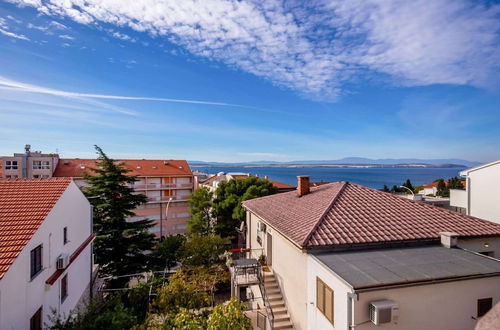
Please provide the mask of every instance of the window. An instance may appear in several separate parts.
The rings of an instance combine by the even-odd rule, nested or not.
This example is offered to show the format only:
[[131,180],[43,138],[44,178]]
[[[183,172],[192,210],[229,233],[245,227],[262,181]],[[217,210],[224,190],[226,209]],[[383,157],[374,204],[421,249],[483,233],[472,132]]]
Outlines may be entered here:
[[42,167],[41,161],[33,161],[32,166],[33,169],[41,169]]
[[5,163],[5,169],[8,170],[17,170],[18,168],[18,162],[16,161],[11,161],[7,160]]
[[477,304],[477,317],[481,317],[485,315],[492,307],[492,298],[486,298],[482,299],[478,299]]
[[37,175],[33,175],[33,178],[39,178],[41,176]]
[[68,286],[67,273],[61,280],[61,302],[62,304],[67,297],[68,295]]
[[321,279],[317,278],[316,306],[333,325],[334,321],[334,294],[333,290],[324,283]]
[[64,245],[68,243],[68,231],[67,227],[64,227],[63,230],[63,243]]
[[30,330],[42,330],[42,307],[40,307],[30,319]]
[[480,254],[491,257],[494,257],[494,251],[486,251],[482,252],[479,252]]
[[42,169],[50,169],[50,162],[48,161],[42,161],[41,166]]
[[31,265],[30,269],[31,279],[33,279],[36,275],[42,271],[42,245],[38,245],[35,249],[31,250]]

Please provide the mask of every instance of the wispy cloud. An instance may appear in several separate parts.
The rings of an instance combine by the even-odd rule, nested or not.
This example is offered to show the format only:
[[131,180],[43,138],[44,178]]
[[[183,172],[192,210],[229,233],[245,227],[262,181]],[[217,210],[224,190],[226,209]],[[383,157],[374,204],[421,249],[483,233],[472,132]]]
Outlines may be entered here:
[[65,35],[66,34],[62,35],[59,35],[59,38],[67,40],[74,40],[75,38],[69,35]]
[[155,101],[160,102],[183,103],[192,104],[209,105],[233,107],[249,108],[250,109],[254,107],[229,103],[200,100],[179,99],[173,98],[146,97],[138,96],[122,96],[118,95],[96,94],[75,92],[71,92],[39,86],[11,80],[0,76],[0,89],[6,89],[34,93],[38,93],[57,96],[73,98],[116,100],[141,101]]
[[17,33],[10,32],[1,28],[0,29],[0,33],[9,37],[11,37],[17,39],[28,41],[30,41],[30,39],[24,35],[20,34],[15,34]]
[[112,36],[115,38],[120,39],[125,41],[136,42],[136,39],[129,36],[129,35],[115,31],[115,32],[112,33]]
[[[346,89],[346,85],[363,78],[373,79],[374,74],[386,75],[392,84],[409,86],[439,84],[451,84],[481,86],[491,84],[491,78],[499,72],[500,53],[498,49],[500,34],[499,5],[471,1],[437,0],[416,0],[412,1],[340,0],[336,1],[316,0],[307,2],[276,0],[265,1],[205,0],[163,1],[137,0],[43,1],[9,0],[16,3],[33,6],[43,14],[68,17],[81,24],[108,23],[165,38],[196,55],[209,58],[269,80],[275,84],[296,90],[313,98],[334,99]],[[115,37],[125,40],[130,37],[117,31]]]

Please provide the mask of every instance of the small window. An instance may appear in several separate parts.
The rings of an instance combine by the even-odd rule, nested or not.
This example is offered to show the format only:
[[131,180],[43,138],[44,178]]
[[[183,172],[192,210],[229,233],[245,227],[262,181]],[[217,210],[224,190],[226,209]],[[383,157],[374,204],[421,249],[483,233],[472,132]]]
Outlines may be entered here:
[[42,162],[40,161],[33,161],[32,166],[32,167],[34,170],[37,169],[41,169],[42,167]]
[[317,278],[316,301],[316,306],[333,325],[334,323],[334,294],[333,290],[324,283],[321,279]]
[[31,260],[30,271],[31,279],[32,279],[38,274],[42,271],[42,245],[38,245],[35,249],[31,250]]
[[44,169],[50,169],[50,162],[48,161],[42,161],[41,164],[41,168]]
[[64,245],[68,243],[68,231],[67,227],[64,227],[63,230],[63,243]]
[[5,169],[8,170],[17,170],[18,168],[18,161],[11,161],[7,160],[5,163]]
[[494,257],[494,251],[486,251],[482,252],[479,252],[480,254],[491,257]]
[[33,178],[39,178],[41,176],[39,175],[33,175]]
[[492,307],[492,298],[486,298],[482,299],[478,299],[477,304],[477,317],[481,317],[485,315]]
[[61,302],[62,304],[67,297],[68,295],[68,284],[67,273],[61,280]]
[[42,330],[42,307],[40,307],[30,319],[30,330]]

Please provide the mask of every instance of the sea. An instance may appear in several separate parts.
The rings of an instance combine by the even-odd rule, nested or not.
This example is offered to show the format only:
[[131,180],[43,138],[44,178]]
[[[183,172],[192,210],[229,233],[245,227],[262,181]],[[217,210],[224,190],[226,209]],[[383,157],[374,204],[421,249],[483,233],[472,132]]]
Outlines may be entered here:
[[267,176],[273,180],[297,186],[297,176],[302,175],[309,175],[312,182],[348,181],[376,189],[381,189],[386,184],[389,188],[395,185],[402,185],[408,178],[413,185],[422,185],[433,181],[440,178],[447,179],[455,176],[459,176],[459,172],[465,169],[460,167],[446,168],[439,167],[413,168],[348,168],[326,167],[272,167],[258,166],[254,167],[248,166],[241,167],[233,166],[229,167],[217,166],[203,166],[191,165],[192,170],[213,174],[221,172],[229,173],[234,172],[248,173],[262,177]]

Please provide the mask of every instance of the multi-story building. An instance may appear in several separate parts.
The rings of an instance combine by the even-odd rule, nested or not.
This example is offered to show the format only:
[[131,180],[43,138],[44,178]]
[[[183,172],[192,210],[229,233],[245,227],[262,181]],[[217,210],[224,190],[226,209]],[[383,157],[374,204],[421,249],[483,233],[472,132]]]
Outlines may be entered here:
[[50,326],[53,312],[65,319],[80,308],[84,308],[90,297],[93,265],[91,244],[93,239],[91,206],[76,184],[68,179],[12,179],[0,181],[0,329],[25,329],[40,330]]
[[[189,166],[185,160],[162,160],[129,159],[116,161],[123,163],[126,168],[130,170],[129,174],[138,176],[138,181],[132,186],[136,192],[145,194],[148,198],[148,202],[134,210],[135,216],[131,217],[129,221],[137,221],[145,218],[157,221],[152,230],[157,236],[164,236],[172,234],[185,234],[189,218],[188,205],[188,198],[193,191],[195,182],[193,174]],[[96,167],[96,159],[60,159],[58,154],[43,154],[38,151],[34,152],[30,151],[31,145],[25,145],[25,153],[8,156],[0,157],[0,178],[40,178],[63,177],[72,178],[79,187],[86,186],[83,178],[84,172],[94,173],[88,169]]]
[[0,177],[5,178],[50,178],[52,175],[58,163],[59,158],[59,154],[44,154],[40,151],[31,151],[31,145],[25,145],[25,153],[16,153],[12,156],[8,156],[0,157],[0,163],[3,170]]
[[[266,315],[268,324],[275,329],[423,329],[473,329],[477,323],[500,299],[500,260],[494,258],[500,257],[500,225],[495,223],[461,214],[347,182],[336,182],[311,188],[307,177],[299,177],[297,191],[272,195],[242,202],[247,211],[247,239],[246,260],[234,260],[231,264],[233,295],[239,295],[245,287],[260,315]],[[256,259],[266,259],[267,265],[265,272]]]
[[[188,210],[188,199],[193,190],[193,173],[185,160],[134,160],[128,159],[118,161],[131,171],[127,174],[138,176],[138,180],[132,186],[137,193],[145,194],[148,198],[148,202],[134,210],[135,216],[131,217],[129,221],[136,221],[144,219],[156,220],[156,226],[151,230],[158,236],[164,236],[174,234],[185,234],[188,221],[190,217]],[[93,172],[88,169],[97,167],[95,159],[60,159],[58,165],[53,173],[53,177],[69,177],[74,179],[78,186],[82,187],[86,184],[83,178],[85,172],[92,174]]]
[[466,178],[466,190],[450,189],[450,205],[460,212],[469,215],[500,223],[500,160],[492,162],[459,172],[461,176]]

